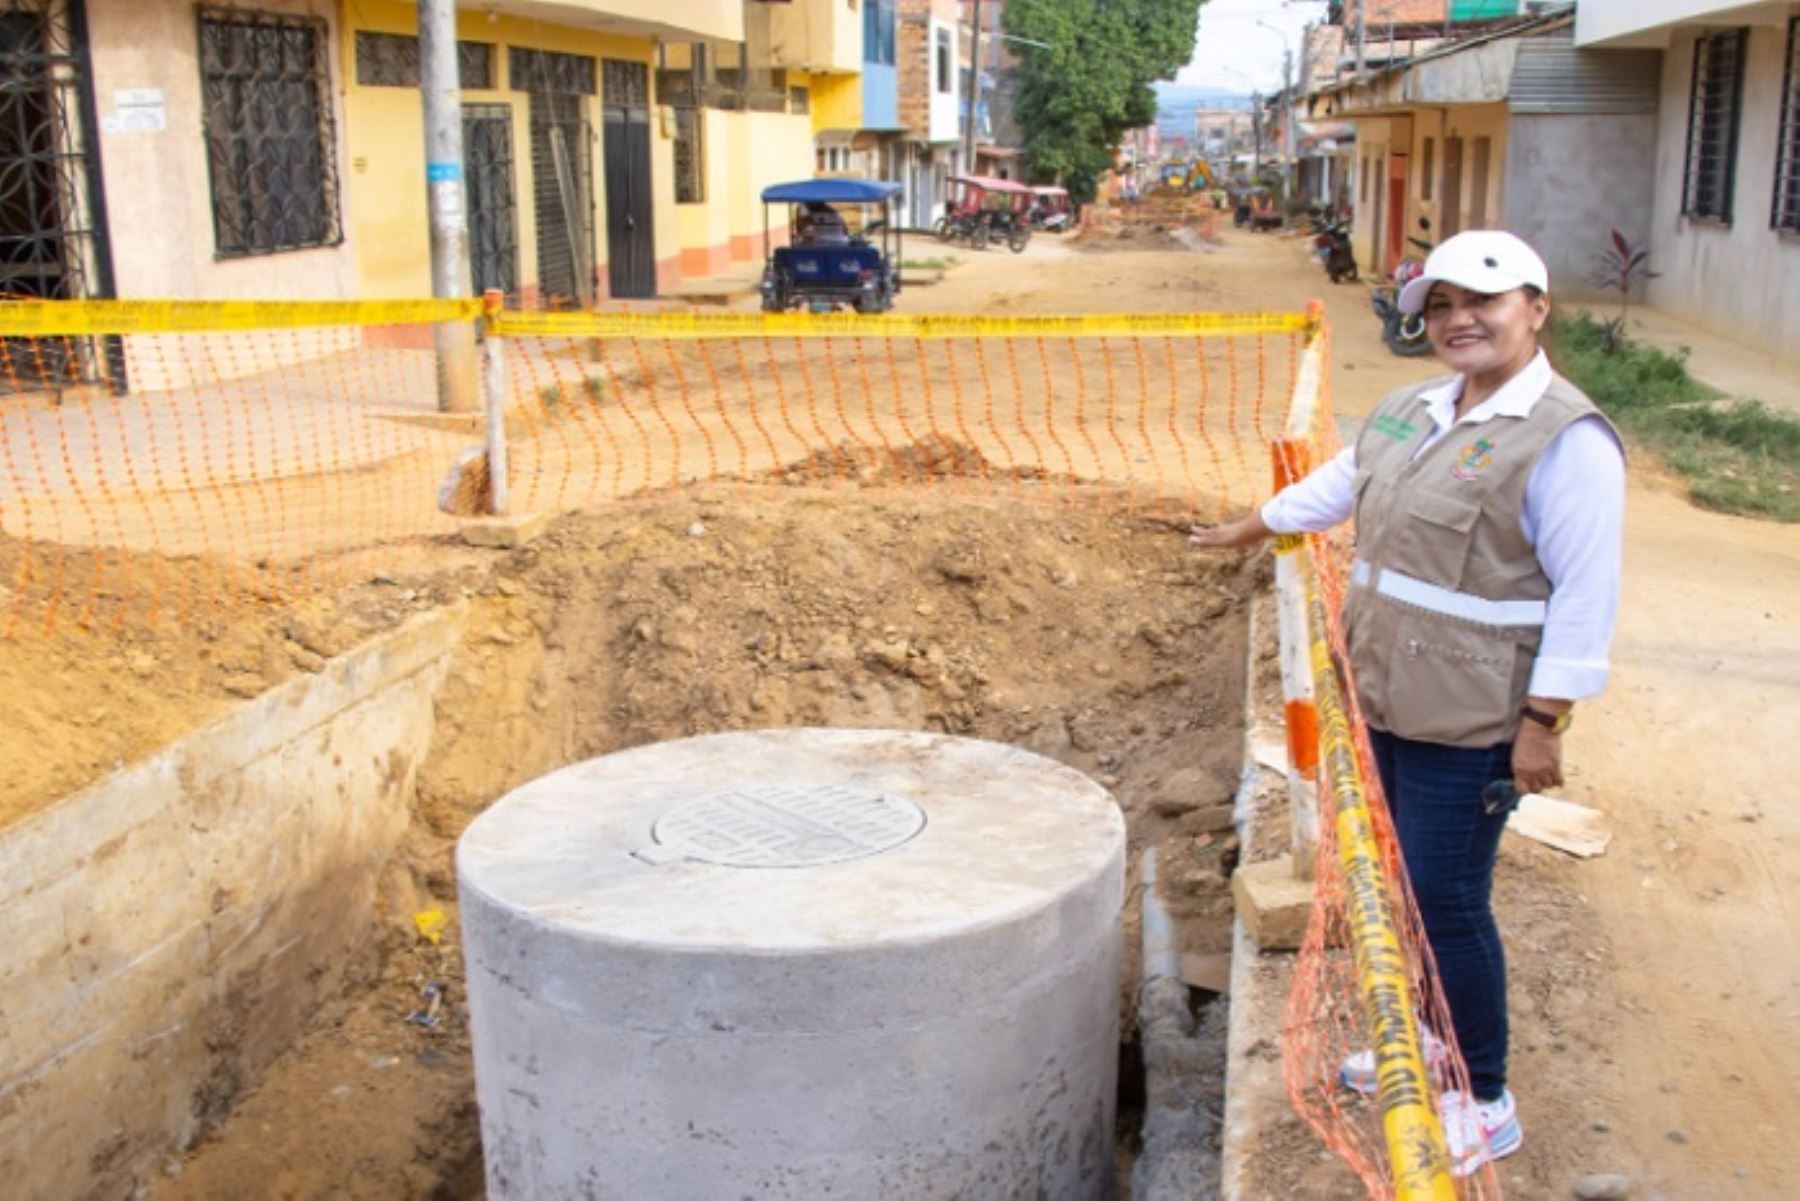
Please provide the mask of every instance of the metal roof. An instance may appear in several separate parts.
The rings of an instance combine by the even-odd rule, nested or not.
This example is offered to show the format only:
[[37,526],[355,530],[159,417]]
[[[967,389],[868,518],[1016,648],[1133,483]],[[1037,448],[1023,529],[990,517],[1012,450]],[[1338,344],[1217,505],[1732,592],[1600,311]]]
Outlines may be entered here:
[[1658,50],[1577,49],[1573,41],[1573,30],[1566,28],[1549,35],[1520,41],[1508,95],[1511,110],[1520,113],[1649,113],[1658,110],[1662,57]]
[[827,178],[796,181],[772,185],[763,190],[761,198],[764,203],[838,203],[871,204],[882,203],[901,192],[903,186],[896,182],[838,178]]

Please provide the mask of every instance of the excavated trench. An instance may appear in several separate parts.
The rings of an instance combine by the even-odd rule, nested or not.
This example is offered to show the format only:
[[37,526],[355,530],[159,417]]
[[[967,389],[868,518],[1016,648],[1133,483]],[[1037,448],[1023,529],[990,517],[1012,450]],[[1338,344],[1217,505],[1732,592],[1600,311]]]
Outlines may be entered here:
[[[492,799],[559,766],[654,741],[723,730],[802,725],[920,729],[997,740],[1060,760],[1108,786],[1127,816],[1133,865],[1152,844],[1159,855],[1159,892],[1185,951],[1216,954],[1230,948],[1231,807],[1242,763],[1248,599],[1258,583],[1255,562],[1194,555],[1178,522],[1138,514],[1118,495],[1090,491],[1054,504],[1025,504],[1016,493],[973,494],[951,487],[886,492],[742,487],[662,497],[562,519],[533,544],[437,573],[394,573],[363,589],[362,597],[404,595],[458,623],[429,706],[431,725],[421,758],[397,773],[410,780],[409,819],[374,891],[374,914],[330,995],[282,1033],[292,1045],[264,1067],[238,1069],[230,1030],[219,1033],[190,1148],[117,1168],[161,1197],[480,1196],[482,1180],[450,856],[457,835]],[[1224,1000],[1197,989],[1188,994],[1197,1042],[1180,1103],[1193,1111],[1194,1152],[1215,1163],[1223,1085]],[[1137,1024],[1140,959],[1135,865],[1123,980],[1118,1158],[1122,1196],[1128,1191],[1147,1096]]]

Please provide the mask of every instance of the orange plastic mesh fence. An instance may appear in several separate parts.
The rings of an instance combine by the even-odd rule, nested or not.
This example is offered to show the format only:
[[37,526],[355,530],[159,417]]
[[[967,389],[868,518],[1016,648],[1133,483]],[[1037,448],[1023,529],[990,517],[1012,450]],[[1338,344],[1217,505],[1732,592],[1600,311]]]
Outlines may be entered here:
[[1278,425],[1296,360],[1299,331],[1256,336],[1084,335],[1027,327],[1029,332],[946,336],[917,326],[821,338],[782,332],[750,336],[508,337],[505,346],[513,427],[509,445],[511,507],[520,511],[561,510],[662,488],[722,480],[823,484],[856,483],[1003,486],[1045,503],[1069,503],[1082,485],[1118,486],[1126,504],[1211,516],[1249,501],[1259,484],[1262,443]]
[[[1244,505],[1259,491],[1264,442],[1280,427],[1307,320],[1301,314],[1189,315],[994,321],[973,318],[763,319],[688,314],[554,314],[555,322],[499,340],[505,363],[510,512],[548,514],[672,487],[717,481],[1003,487],[1042,503],[1073,503],[1078,488],[1117,488],[1122,504],[1211,517]],[[128,622],[162,622],[226,616],[236,605],[268,603],[327,588],[377,571],[396,546],[429,547],[483,508],[480,470],[453,473],[484,436],[480,416],[438,413],[430,325],[435,310],[383,310],[384,325],[360,325],[320,306],[259,306],[279,327],[254,328],[248,306],[0,304],[0,638]]]
[[196,333],[22,337],[0,339],[0,636],[131,621],[184,620],[331,586],[358,570],[351,552],[454,529],[455,522],[436,511],[433,494],[450,458],[479,433],[472,421],[445,421],[436,414],[435,364],[429,350],[372,348],[364,328],[352,325]]
[[[1267,446],[1286,430],[1306,337],[1320,331],[1316,314],[1189,314],[1160,317],[826,319],[588,313],[508,316],[499,321],[511,512],[555,512],[708,481],[999,489],[1033,504],[1076,504],[1105,487],[1109,502],[1209,520],[1240,510],[1266,492]],[[429,320],[473,318],[474,303],[401,302],[385,306],[0,304],[0,638],[137,622],[208,620],[367,576],[403,545],[428,550],[466,515],[483,509],[481,472],[457,474],[483,440],[479,416],[439,413]],[[1293,1103],[1377,1196],[1394,1186],[1377,1108],[1335,1088],[1338,1061],[1366,1044],[1329,781],[1323,783],[1318,897],[1287,1015],[1286,1072]],[[1449,1037],[1416,910],[1406,891],[1359,717],[1351,727],[1401,940],[1427,1025]],[[1319,393],[1295,434],[1313,464],[1335,451],[1335,426],[1318,369]],[[1342,544],[1314,539],[1318,585],[1333,616],[1342,594]],[[1495,1196],[1491,1172],[1463,1185],[1467,1196]],[[1462,1085],[1459,1067],[1434,1072],[1437,1088]],[[1330,646],[1343,657],[1334,616]]]
[[[1383,891],[1415,1024],[1443,1039],[1451,1054],[1423,1056],[1431,1107],[1447,1091],[1469,1092],[1468,1073],[1458,1050],[1417,904],[1407,881],[1351,675],[1340,616],[1351,550],[1348,526],[1308,538],[1308,604],[1314,635],[1334,669],[1341,710],[1334,714],[1321,705],[1318,781],[1320,842],[1316,864],[1314,905],[1295,969],[1284,1020],[1283,1071],[1290,1102],[1374,1198],[1498,1198],[1502,1192],[1492,1165],[1460,1180],[1443,1171],[1442,1151],[1419,1140],[1400,1146],[1389,1120],[1394,1108],[1343,1087],[1339,1070],[1349,1056],[1375,1048],[1384,1059],[1398,1054],[1395,1045],[1380,1046],[1364,992],[1369,964],[1356,961],[1358,900],[1346,874],[1343,834],[1366,838],[1370,861],[1361,864]],[[1321,465],[1341,449],[1326,390],[1330,372],[1319,370],[1320,400],[1300,429],[1289,429],[1293,453]],[[1358,799],[1341,776],[1353,768]],[[1320,355],[1329,355],[1329,340],[1320,338]],[[1346,805],[1360,810],[1346,822]]]

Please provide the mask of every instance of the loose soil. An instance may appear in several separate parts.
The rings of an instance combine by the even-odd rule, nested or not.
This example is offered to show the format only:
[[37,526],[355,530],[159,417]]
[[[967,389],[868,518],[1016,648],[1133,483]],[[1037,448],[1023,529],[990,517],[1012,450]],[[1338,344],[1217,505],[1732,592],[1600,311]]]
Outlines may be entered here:
[[[1118,796],[1136,846],[1153,837],[1169,847],[1167,894],[1194,950],[1223,951],[1229,940],[1230,801],[1241,769],[1245,601],[1264,580],[1262,562],[1194,558],[1178,525],[1119,513],[1108,494],[1090,494],[1079,507],[1023,507],[1015,497],[960,493],[740,488],[678,496],[565,519],[537,543],[455,576],[452,590],[471,594],[469,628],[437,702],[437,739],[420,775],[417,823],[385,888],[381,929],[344,994],[311,1024],[299,1046],[245,1094],[228,1121],[185,1157],[171,1160],[159,1198],[470,1196],[479,1192],[478,1150],[450,849],[467,822],[500,794],[561,765],[641,743],[721,730],[795,724],[926,729],[1006,741],[1091,773]],[[441,946],[418,938],[411,914],[434,905],[453,917]],[[432,982],[447,995],[432,1029],[407,1022]],[[440,579],[395,581],[404,591],[446,587]],[[1135,963],[1121,982],[1128,1016]]]

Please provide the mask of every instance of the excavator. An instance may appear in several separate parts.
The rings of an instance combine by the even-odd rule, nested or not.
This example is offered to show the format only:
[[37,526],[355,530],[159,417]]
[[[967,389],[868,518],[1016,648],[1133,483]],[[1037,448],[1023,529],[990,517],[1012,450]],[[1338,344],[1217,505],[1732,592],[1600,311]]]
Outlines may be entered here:
[[1163,164],[1160,175],[1162,186],[1167,189],[1189,192],[1214,191],[1220,186],[1214,173],[1204,159],[1196,159],[1190,164],[1179,162],[1168,162]]

